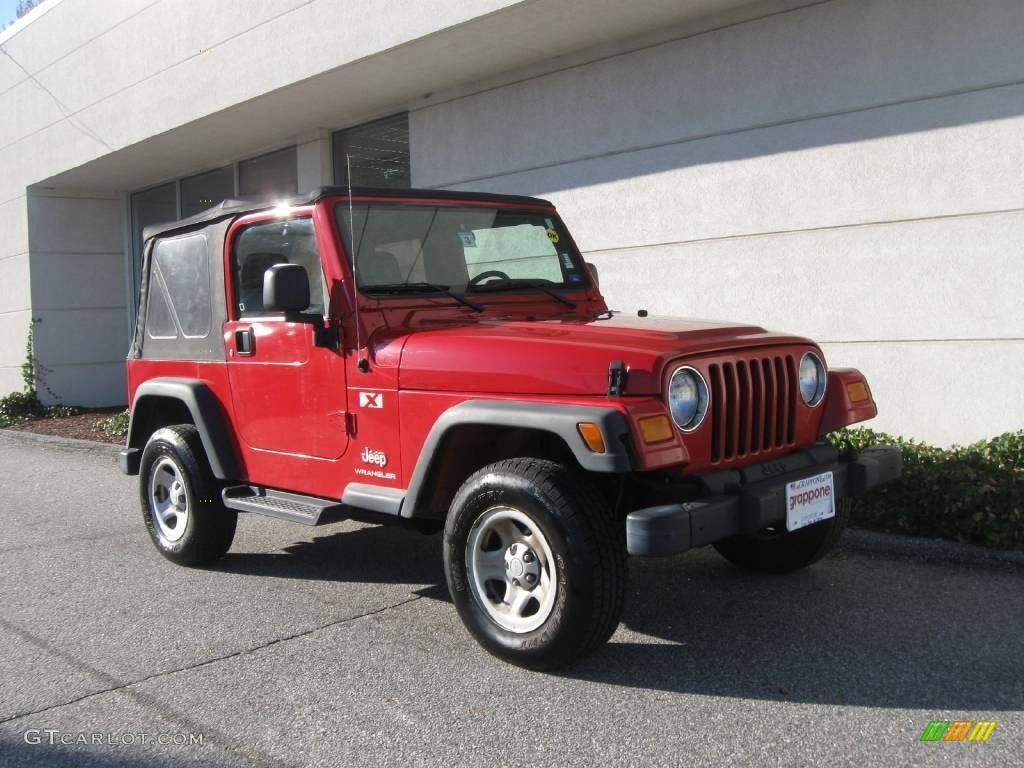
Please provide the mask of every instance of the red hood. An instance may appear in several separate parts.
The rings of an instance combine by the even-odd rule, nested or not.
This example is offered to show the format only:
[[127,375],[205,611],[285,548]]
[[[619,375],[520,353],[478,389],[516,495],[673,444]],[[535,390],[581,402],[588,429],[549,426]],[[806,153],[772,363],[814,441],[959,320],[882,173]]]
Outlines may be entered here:
[[400,363],[399,383],[400,389],[550,395],[599,395],[607,393],[609,362],[622,359],[629,372],[626,393],[635,395],[659,393],[663,367],[674,358],[732,349],[794,343],[813,344],[808,339],[766,331],[760,327],[701,320],[686,320],[668,317],[626,318],[616,316],[605,320],[500,321],[463,322],[432,329],[419,329],[406,335]]

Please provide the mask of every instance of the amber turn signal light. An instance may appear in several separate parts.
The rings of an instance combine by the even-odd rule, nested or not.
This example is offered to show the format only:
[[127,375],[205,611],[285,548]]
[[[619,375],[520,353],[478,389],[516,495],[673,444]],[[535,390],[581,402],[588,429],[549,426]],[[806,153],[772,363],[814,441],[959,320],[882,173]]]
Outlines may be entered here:
[[577,425],[578,430],[584,441],[592,452],[597,453],[605,453],[605,443],[600,429],[597,424],[589,422],[584,422]]
[[667,416],[661,415],[643,418],[638,420],[638,424],[641,435],[645,443],[654,443],[672,439],[674,432]]
[[864,401],[870,399],[870,395],[866,385],[863,381],[857,381],[846,384],[849,400],[854,403]]

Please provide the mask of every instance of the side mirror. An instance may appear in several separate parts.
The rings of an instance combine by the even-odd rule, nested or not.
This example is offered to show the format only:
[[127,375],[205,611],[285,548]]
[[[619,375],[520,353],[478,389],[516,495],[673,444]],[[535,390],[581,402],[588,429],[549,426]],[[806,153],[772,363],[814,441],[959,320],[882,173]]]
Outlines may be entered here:
[[265,310],[283,312],[287,314],[304,312],[310,305],[310,289],[307,271],[299,264],[274,264],[264,273],[263,286],[263,302]]
[[595,264],[586,261],[586,265],[590,271],[593,278],[595,284],[600,287],[599,271]]

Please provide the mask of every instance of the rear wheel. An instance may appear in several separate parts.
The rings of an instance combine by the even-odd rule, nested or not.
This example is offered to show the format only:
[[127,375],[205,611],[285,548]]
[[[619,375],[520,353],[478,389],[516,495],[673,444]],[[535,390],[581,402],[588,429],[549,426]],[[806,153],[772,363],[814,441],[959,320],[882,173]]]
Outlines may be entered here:
[[145,525],[155,546],[167,558],[181,565],[192,566],[213,562],[225,554],[233,541],[238,513],[223,507],[218,485],[210,470],[196,428],[191,425],[178,425],[157,430],[150,438],[143,452],[140,467],[140,491]]
[[618,624],[624,599],[625,565],[624,529],[616,523],[604,499],[586,481],[562,465],[544,460],[521,458],[495,463],[478,471],[465,482],[453,500],[445,528],[444,551],[446,574],[452,599],[465,625],[489,652],[509,662],[535,669],[552,669],[593,652],[607,641]]
[[744,569],[774,573],[785,573],[795,571],[817,562],[834,548],[847,524],[849,516],[849,501],[844,498],[837,501],[835,517],[792,532],[786,532],[784,522],[779,529],[768,529],[755,534],[735,536],[712,544],[716,550],[730,562]]

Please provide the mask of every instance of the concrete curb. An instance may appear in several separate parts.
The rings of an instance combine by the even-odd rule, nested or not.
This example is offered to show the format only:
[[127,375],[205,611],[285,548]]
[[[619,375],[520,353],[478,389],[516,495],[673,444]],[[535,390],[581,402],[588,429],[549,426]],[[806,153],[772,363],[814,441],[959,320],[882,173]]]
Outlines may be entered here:
[[844,550],[872,554],[883,555],[896,558],[938,563],[1018,569],[1024,569],[1024,550],[996,550],[979,546],[937,539],[932,539],[884,533],[855,528],[850,528],[844,533],[839,546],[840,551]]
[[108,453],[115,457],[123,446],[119,444],[114,444],[96,441],[69,438],[8,429],[0,429],[0,438],[10,438],[12,441],[64,449],[101,453]]

